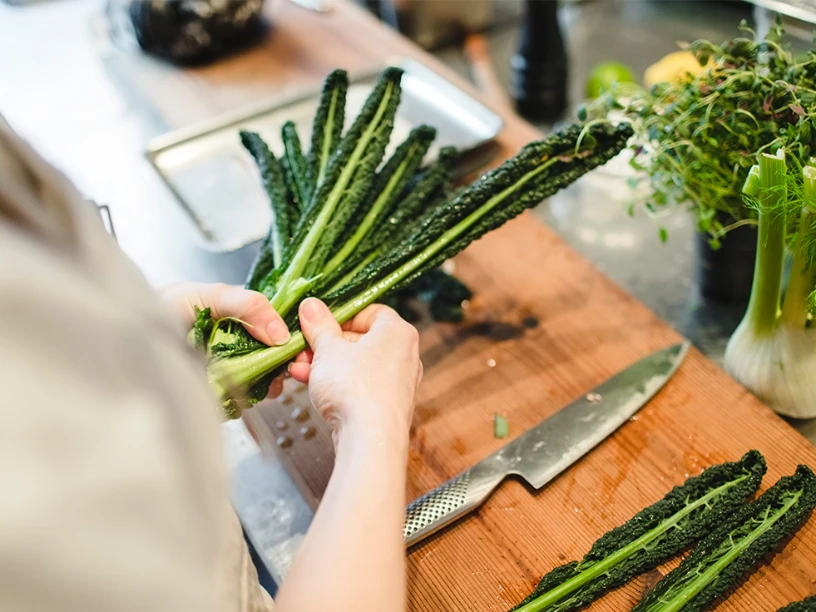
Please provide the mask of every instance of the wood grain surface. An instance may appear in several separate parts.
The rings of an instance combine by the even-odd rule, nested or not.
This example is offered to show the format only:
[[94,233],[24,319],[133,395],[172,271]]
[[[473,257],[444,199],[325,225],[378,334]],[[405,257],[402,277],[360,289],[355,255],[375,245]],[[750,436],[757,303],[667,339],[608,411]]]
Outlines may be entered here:
[[[504,442],[493,438],[493,413],[507,414],[512,438],[639,358],[681,338],[639,302],[614,285],[546,227],[527,213],[469,247],[456,261],[456,273],[476,292],[464,324],[421,326],[422,356],[426,370],[413,427],[406,501],[412,500],[489,454]],[[708,465],[739,458],[749,448],[759,449],[770,463],[763,489],[804,461],[816,468],[816,449],[694,349],[674,378],[634,419],[551,484],[536,493],[515,480],[504,483],[480,511],[409,552],[410,610],[506,610],[525,596],[543,573],[566,561],[582,556],[596,538],[664,495],[672,487]],[[283,0],[269,2],[273,28],[265,45],[211,67],[183,72],[135,55],[120,54],[112,59],[117,76],[172,129],[260,99],[315,85],[332,69],[365,70],[394,54],[412,55],[471,92],[472,88],[414,45],[382,26],[357,7],[341,2],[329,15],[314,14]],[[275,435],[288,435],[293,444],[278,451],[310,504],[317,505],[330,475],[333,455],[329,431],[315,413],[303,422],[290,416],[295,407],[309,408],[307,394],[291,382],[282,401],[260,404],[256,413]],[[716,609],[724,611],[774,611],[784,604],[816,592],[816,517],[780,553],[760,564],[743,585]],[[660,576],[652,572],[592,605],[592,611],[627,611]],[[498,139],[499,161],[541,135],[526,123],[505,111],[506,127]],[[299,433],[305,422],[316,429],[308,440]]]

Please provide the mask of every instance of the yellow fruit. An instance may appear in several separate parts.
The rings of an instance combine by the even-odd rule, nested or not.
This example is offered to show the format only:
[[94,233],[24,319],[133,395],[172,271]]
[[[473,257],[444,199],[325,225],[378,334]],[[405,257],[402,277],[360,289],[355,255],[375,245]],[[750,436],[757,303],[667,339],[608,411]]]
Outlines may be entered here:
[[704,70],[709,66],[701,66],[694,55],[688,51],[678,51],[669,54],[648,68],[644,74],[644,86],[648,89],[658,83],[671,83],[678,84],[684,75],[689,74],[693,77]]

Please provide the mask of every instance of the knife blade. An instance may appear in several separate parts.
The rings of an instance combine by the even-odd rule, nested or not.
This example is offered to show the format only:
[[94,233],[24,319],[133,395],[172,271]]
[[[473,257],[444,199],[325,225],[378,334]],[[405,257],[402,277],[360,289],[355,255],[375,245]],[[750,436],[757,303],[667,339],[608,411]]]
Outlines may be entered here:
[[658,351],[634,363],[470,468],[408,505],[404,526],[404,539],[408,548],[478,508],[508,475],[519,476],[538,490],[596,446],[626,422],[661,389],[681,365],[688,351],[689,343],[684,342]]

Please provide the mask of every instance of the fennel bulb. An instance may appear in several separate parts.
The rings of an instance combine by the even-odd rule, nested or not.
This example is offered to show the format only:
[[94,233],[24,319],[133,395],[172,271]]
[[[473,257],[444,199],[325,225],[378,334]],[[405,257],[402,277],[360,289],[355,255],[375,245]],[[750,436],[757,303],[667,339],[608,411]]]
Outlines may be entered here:
[[[752,168],[743,190],[746,195],[758,202],[758,245],[754,277],[749,304],[744,318],[728,342],[725,354],[725,368],[728,373],[777,413],[796,418],[816,418],[816,330],[808,327],[808,298],[814,287],[814,260],[812,230],[816,222],[816,167],[812,162],[802,170],[802,199],[790,195],[787,189],[788,181],[784,151],[780,150],[776,155],[764,154],[759,155],[759,165]],[[793,260],[788,284],[780,310],[780,298],[786,243],[790,246]],[[796,224],[794,214],[799,214],[798,230],[792,241],[788,240],[789,227]]]

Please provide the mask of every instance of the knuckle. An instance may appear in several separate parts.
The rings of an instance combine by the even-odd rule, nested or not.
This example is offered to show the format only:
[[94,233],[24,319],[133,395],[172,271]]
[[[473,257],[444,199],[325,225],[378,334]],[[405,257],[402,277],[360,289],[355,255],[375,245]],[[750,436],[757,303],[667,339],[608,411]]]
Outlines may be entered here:
[[419,338],[419,333],[417,328],[401,319],[400,320],[400,331],[406,340],[410,341],[418,344]]

